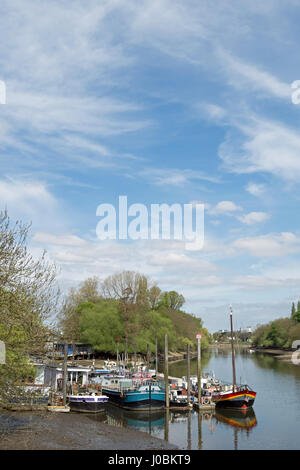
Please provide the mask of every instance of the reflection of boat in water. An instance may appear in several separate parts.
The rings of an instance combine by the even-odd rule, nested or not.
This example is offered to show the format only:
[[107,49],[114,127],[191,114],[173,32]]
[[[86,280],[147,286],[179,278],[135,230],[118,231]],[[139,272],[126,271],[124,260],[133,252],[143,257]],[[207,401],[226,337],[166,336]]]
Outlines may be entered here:
[[154,434],[165,428],[164,427],[165,417],[165,413],[164,409],[153,411],[136,411],[132,412],[118,407],[112,406],[107,406],[106,412],[107,420],[108,424],[120,427],[126,427],[135,429],[140,431],[149,432]]
[[255,413],[253,408],[244,409],[240,410],[241,409],[216,408],[215,414],[215,418],[219,421],[221,421],[231,426],[239,428],[249,429],[257,425],[257,421]]

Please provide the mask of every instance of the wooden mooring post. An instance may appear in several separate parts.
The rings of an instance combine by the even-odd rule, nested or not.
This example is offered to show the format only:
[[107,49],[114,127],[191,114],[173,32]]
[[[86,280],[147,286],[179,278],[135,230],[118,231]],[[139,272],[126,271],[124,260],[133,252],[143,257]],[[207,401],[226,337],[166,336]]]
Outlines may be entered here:
[[65,343],[64,346],[64,353],[63,372],[63,406],[66,406],[67,388],[67,367],[68,349],[68,343]]
[[201,334],[198,334],[197,337],[197,369],[198,387],[198,401],[199,407],[201,404],[201,362]]
[[136,344],[134,344],[134,368],[136,368]]
[[147,367],[148,371],[150,367],[150,346],[151,345],[147,344]]
[[190,371],[190,345],[188,342],[187,347],[187,402],[189,406],[191,399],[190,401],[191,395],[191,388]]
[[169,335],[165,334],[165,342],[164,361],[164,370],[165,390],[165,400],[166,408],[169,409],[169,391],[168,372],[168,336]]
[[155,372],[157,376],[158,373],[158,340],[156,337],[156,353],[155,368]]

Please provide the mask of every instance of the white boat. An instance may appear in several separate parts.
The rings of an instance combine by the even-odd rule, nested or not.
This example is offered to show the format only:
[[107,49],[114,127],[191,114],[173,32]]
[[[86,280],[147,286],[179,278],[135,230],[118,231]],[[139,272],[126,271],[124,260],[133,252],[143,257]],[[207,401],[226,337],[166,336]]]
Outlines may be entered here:
[[105,395],[93,393],[86,393],[88,394],[69,395],[68,400],[71,411],[83,412],[90,413],[94,413],[103,412],[105,409],[105,404],[109,401],[109,397]]

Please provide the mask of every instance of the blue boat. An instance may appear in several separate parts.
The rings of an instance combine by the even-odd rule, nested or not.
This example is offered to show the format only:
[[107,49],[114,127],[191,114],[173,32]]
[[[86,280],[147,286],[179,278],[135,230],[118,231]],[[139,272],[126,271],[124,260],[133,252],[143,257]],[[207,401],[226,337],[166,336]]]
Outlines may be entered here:
[[118,405],[125,409],[136,410],[158,410],[164,408],[165,404],[165,391],[162,386],[149,380],[141,384],[137,381],[122,377],[105,377],[102,383],[102,393],[109,397],[109,402]]

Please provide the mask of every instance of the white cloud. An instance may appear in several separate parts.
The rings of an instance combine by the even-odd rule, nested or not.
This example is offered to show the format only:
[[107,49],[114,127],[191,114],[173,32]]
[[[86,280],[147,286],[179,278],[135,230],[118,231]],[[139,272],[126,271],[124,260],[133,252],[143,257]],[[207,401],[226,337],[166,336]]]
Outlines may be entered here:
[[54,245],[69,246],[73,247],[86,245],[86,241],[75,235],[70,234],[58,235],[48,233],[39,232],[35,234],[33,238],[33,242],[34,242],[47,245]]
[[227,215],[231,215],[236,212],[242,210],[242,207],[237,205],[232,201],[220,201],[220,202],[216,204],[213,208],[209,210],[209,213],[213,215],[222,215],[220,214]]
[[207,175],[203,172],[195,170],[186,169],[168,168],[148,168],[139,172],[140,176],[142,176],[147,179],[154,184],[158,185],[183,186],[188,183],[192,181],[204,181],[212,183],[218,183],[219,179],[212,176]]
[[249,182],[245,189],[251,194],[251,195],[259,197],[263,195],[264,194],[266,189],[264,184],[259,184],[251,182]]
[[242,132],[242,136],[228,134],[226,141],[219,147],[219,155],[229,169],[234,172],[239,173],[267,172],[290,181],[298,181],[300,174],[300,161],[299,157],[300,149],[300,137],[298,132],[291,129],[282,124],[256,118],[251,118],[246,125],[240,128]]
[[12,221],[19,220],[25,223],[30,223],[30,221],[36,230],[51,230],[56,231],[65,225],[65,221],[62,215],[63,207],[61,203],[52,193],[46,183],[28,178],[24,179],[18,178],[8,178],[0,180],[0,198],[1,204],[0,211],[7,209],[9,215]]
[[239,220],[243,223],[247,225],[250,225],[266,221],[270,217],[269,214],[268,214],[264,212],[251,212],[243,216],[238,217]]
[[300,252],[300,238],[294,234],[289,232],[284,232],[277,234],[270,234],[253,237],[248,237],[237,239],[232,243],[232,247],[243,253],[249,253],[254,256],[261,257],[272,257],[285,256],[294,253]]
[[282,82],[270,73],[261,68],[249,63],[247,63],[238,58],[233,56],[223,49],[219,49],[218,54],[224,66],[224,70],[228,77],[230,83],[237,87],[249,92],[249,86],[252,90],[256,90],[264,92],[274,97],[290,100],[291,94],[290,84]]

